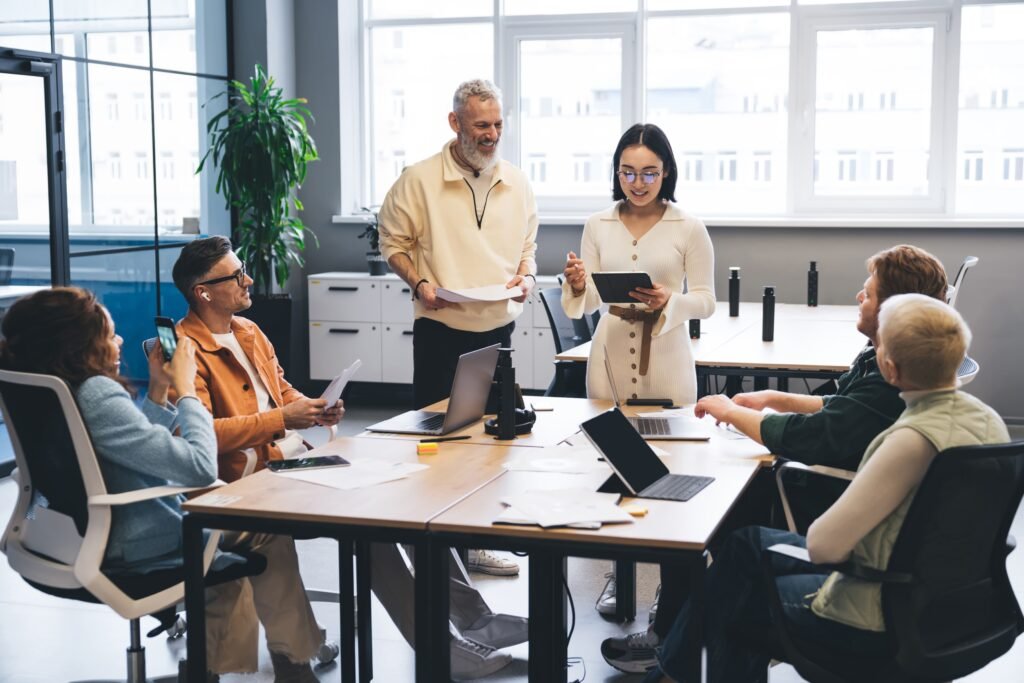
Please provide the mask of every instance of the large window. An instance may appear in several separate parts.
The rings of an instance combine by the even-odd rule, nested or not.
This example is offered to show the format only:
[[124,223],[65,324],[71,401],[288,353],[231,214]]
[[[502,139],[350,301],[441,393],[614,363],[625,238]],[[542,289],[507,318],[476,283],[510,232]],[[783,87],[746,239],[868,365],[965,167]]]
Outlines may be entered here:
[[[0,2],[0,46],[61,55],[70,282],[94,290],[109,309],[125,342],[122,371],[130,377],[146,377],[147,369],[139,342],[153,335],[152,316],[157,313],[179,318],[186,309],[170,278],[170,268],[182,244],[194,237],[183,230],[187,218],[198,219],[202,234],[228,234],[231,224],[222,198],[214,193],[213,172],[194,173],[206,144],[205,122],[225,104],[222,98],[203,108],[214,96],[226,90],[228,46],[226,0],[106,0],[102,2],[51,2],[44,0]],[[12,284],[45,285],[51,282],[47,185],[43,181],[16,188],[17,203],[0,201],[0,248],[15,250]],[[46,178],[46,155],[32,152],[32,126],[46,121],[43,110],[19,104],[33,100],[21,90],[0,93],[0,194],[3,198],[5,159],[29,160],[40,169],[10,169],[27,178]]]
[[504,156],[529,174],[543,215],[598,210],[609,201],[612,151],[622,130],[639,120],[659,124],[670,135],[679,167],[677,197],[686,208],[708,218],[740,218],[910,216],[937,218],[1024,219],[1019,195],[1024,176],[1024,0],[614,0],[417,2],[413,0],[363,0],[346,10],[358,13],[365,46],[341,57],[360,60],[369,113],[349,104],[342,118],[360,118],[362,139],[349,144],[361,157],[343,160],[342,208],[347,212],[381,200],[403,166],[434,154],[451,134],[446,122],[452,92],[460,81],[475,77],[492,78],[505,92]]

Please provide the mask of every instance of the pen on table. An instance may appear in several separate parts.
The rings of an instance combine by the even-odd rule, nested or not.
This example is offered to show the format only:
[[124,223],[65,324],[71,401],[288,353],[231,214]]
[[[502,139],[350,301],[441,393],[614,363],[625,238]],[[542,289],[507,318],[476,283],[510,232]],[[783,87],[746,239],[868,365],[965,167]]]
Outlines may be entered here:
[[472,438],[471,435],[461,435],[463,436],[440,437],[420,439],[419,443],[433,443],[450,441],[461,440],[466,440]]

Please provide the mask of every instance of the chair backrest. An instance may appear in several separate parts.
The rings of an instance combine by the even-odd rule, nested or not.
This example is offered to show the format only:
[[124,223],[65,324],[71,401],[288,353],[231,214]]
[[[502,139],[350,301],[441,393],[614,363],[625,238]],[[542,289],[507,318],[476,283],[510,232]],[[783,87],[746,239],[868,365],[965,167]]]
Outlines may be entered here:
[[561,304],[561,288],[548,288],[540,291],[540,295],[548,318],[555,344],[556,353],[560,353],[574,347],[591,340],[591,331],[585,319],[573,320],[566,315]]
[[12,279],[14,256],[15,258],[15,249],[10,247],[0,248],[0,286],[10,285]]
[[941,676],[945,680],[963,677],[1007,651],[1024,628],[1024,620],[1007,576],[1006,561],[1008,533],[1024,492],[1024,441],[1007,444],[952,448],[938,454],[917,491],[893,550],[887,571],[909,573],[915,577],[911,584],[886,584],[883,589],[883,607],[888,628],[898,644],[897,660],[905,670],[921,676]]
[[965,356],[957,370],[957,378],[961,381],[961,386],[965,385],[974,379],[980,370],[980,366],[977,361],[969,356]]
[[952,283],[949,284],[947,290],[947,298],[946,302],[951,306],[955,307],[964,280],[968,269],[976,265],[979,261],[978,257],[974,256],[967,256],[961,265]]

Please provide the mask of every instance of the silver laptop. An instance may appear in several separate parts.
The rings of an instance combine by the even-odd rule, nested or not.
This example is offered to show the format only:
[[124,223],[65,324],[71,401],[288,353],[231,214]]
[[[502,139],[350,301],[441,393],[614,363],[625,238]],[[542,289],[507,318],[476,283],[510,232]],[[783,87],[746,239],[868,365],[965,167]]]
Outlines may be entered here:
[[[710,434],[706,427],[695,418],[679,417],[658,417],[628,416],[626,418],[638,433],[646,440],[672,440],[705,441],[710,440]],[[604,363],[615,406],[620,409],[622,405],[619,397],[608,353],[607,347],[604,345]]]
[[367,427],[367,431],[438,436],[450,433],[478,420],[483,416],[497,363],[499,344],[493,345],[461,355],[458,362],[447,411],[442,413],[422,410],[407,412]]

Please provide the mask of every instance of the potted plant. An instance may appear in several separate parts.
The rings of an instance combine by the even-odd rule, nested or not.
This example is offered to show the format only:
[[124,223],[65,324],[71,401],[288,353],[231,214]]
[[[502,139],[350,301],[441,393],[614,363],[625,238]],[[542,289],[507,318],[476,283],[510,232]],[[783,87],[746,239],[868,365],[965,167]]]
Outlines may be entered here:
[[254,281],[253,307],[245,314],[256,321],[272,341],[286,370],[289,358],[291,330],[291,297],[287,294],[274,293],[274,282],[281,290],[285,285],[292,265],[302,266],[307,231],[316,241],[315,236],[291,210],[302,211],[303,205],[293,192],[305,181],[308,163],[318,158],[317,148],[307,129],[307,119],[314,120],[304,98],[286,99],[261,65],[257,64],[249,84],[230,80],[227,107],[208,121],[209,147],[196,172],[201,172],[208,159],[217,169],[216,191],[224,195],[228,205],[236,212],[238,222],[235,232],[235,249]]
[[369,274],[374,276],[387,274],[389,269],[387,263],[379,249],[378,212],[370,208],[362,207],[362,211],[367,215],[367,223],[362,233],[357,236],[361,239],[365,238],[368,240],[370,251],[366,252],[366,256]]

